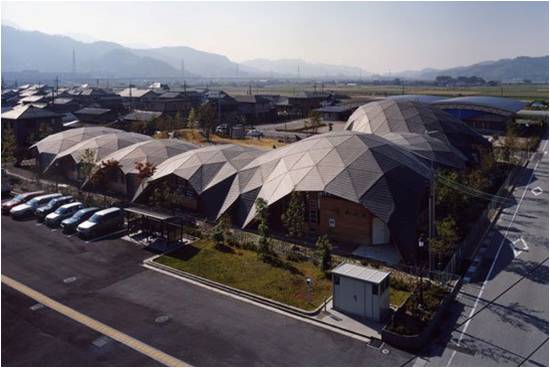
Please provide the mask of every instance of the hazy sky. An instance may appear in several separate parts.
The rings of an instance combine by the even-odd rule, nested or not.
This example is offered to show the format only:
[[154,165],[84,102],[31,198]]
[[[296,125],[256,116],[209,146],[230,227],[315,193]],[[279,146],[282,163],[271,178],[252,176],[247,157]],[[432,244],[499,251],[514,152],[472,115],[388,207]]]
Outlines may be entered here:
[[372,72],[383,73],[428,67],[443,68],[520,55],[539,56],[548,54],[548,2],[471,2],[467,3],[399,2],[278,2],[241,3],[146,2],[14,2],[2,1],[2,22],[15,24],[21,28],[56,34],[72,34],[130,45],[166,46],[183,45],[206,51],[223,54],[238,62],[253,58],[299,58],[309,61],[358,66]]

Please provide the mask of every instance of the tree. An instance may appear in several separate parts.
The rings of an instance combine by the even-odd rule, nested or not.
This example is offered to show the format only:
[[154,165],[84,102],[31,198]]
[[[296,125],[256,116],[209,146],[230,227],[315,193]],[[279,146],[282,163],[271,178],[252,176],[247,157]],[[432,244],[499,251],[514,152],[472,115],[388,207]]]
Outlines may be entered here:
[[94,172],[96,159],[95,158],[97,153],[93,150],[88,148],[81,154],[80,158],[80,162],[78,168],[79,178],[85,181],[91,178],[91,177]]
[[287,230],[287,234],[291,237],[302,237],[304,232],[304,224],[305,210],[303,197],[302,193],[298,192],[292,192],[289,204],[284,214],[281,215],[281,220]]
[[174,124],[173,130],[175,130],[185,128],[186,123],[182,117],[180,111],[178,111],[175,116],[173,120]]
[[456,248],[459,237],[457,225],[455,219],[451,216],[447,216],[441,221],[437,222],[436,226],[437,232],[437,236],[431,240],[429,245],[432,251],[439,261],[440,262],[441,258],[451,255],[455,248]]
[[192,108],[189,113],[187,119],[187,128],[194,128],[198,119],[198,115],[195,109],[193,108]]
[[256,207],[256,218],[258,222],[258,231],[260,236],[258,244],[258,249],[260,256],[264,257],[270,254],[271,252],[269,240],[268,212],[267,202],[262,198],[258,198],[255,203]]
[[137,176],[140,180],[141,181],[152,176],[154,174],[156,170],[156,166],[152,163],[147,161],[142,161],[144,162],[136,162],[135,164],[135,168],[138,172]]
[[216,243],[217,248],[218,246],[224,245],[229,225],[225,216],[222,216],[215,225],[212,230],[211,237]]
[[318,237],[315,246],[318,254],[319,260],[319,265],[322,272],[328,272],[332,267],[332,260],[331,249],[332,247],[330,241],[326,235],[322,235]]
[[201,106],[199,110],[199,116],[198,120],[200,129],[202,130],[205,137],[208,142],[210,139],[210,135],[212,131],[217,123],[217,113],[215,109],[211,104],[208,103]]
[[516,150],[517,139],[518,139],[515,127],[513,123],[509,123],[507,128],[502,147],[503,160],[507,162],[511,162],[512,154]]
[[16,140],[13,130],[11,128],[7,128],[2,131],[1,152],[1,159],[2,163],[12,162],[16,157],[16,153],[17,149]]

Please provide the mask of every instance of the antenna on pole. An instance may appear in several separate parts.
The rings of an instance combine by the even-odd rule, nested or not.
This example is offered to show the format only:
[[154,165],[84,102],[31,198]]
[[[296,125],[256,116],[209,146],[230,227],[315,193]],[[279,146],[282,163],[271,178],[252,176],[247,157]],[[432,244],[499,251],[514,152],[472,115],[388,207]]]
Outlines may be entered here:
[[76,53],[74,48],[73,47],[72,54],[72,74],[75,75],[76,73]]

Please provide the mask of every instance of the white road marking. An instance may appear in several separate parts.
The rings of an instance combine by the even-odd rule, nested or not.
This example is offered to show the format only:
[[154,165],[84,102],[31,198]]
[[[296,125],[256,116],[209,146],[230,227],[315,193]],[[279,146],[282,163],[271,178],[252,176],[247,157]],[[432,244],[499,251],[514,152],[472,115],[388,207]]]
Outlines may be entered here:
[[544,192],[542,188],[539,186],[535,188],[530,191],[536,196],[539,196],[540,195]]
[[[463,328],[456,345],[459,346],[463,338],[475,312],[480,299],[489,280],[492,274],[497,261],[499,257],[504,244],[507,239],[507,236],[512,225],[519,210],[529,187],[526,186],[518,203],[516,209],[501,241],[488,273],[477,296],[474,304],[470,312],[467,320]],[[531,182],[535,172],[542,159],[539,159],[532,171],[528,182]],[[453,350],[450,358],[446,366],[451,366],[453,360],[456,354],[456,350]],[[543,150],[547,148],[548,141],[546,141]]]
[[1,275],[1,279],[2,283],[16,290],[55,311],[81,324],[98,332],[103,335],[124,345],[160,363],[170,367],[180,367],[189,366],[189,364],[163,352],[110,326],[109,326],[52,299],[45,295],[5,275]]
[[[519,256],[523,251],[528,251],[529,249],[529,247],[523,238],[524,237],[521,237],[510,243],[514,245],[510,247],[512,248],[515,257]],[[519,248],[517,245],[518,241],[522,247],[523,248]]]

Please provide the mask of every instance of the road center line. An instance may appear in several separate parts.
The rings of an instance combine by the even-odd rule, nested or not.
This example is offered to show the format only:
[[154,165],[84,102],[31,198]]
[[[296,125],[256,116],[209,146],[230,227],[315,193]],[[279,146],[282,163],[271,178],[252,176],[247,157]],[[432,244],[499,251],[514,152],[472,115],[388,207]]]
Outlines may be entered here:
[[[527,184],[518,203],[515,211],[505,232],[496,254],[494,258],[488,273],[478,294],[464,326],[458,340],[456,345],[459,346],[470,323],[475,312],[480,299],[489,280],[492,274],[497,261],[499,257],[504,244],[507,239],[508,234],[511,227],[520,208],[530,184]],[[529,178],[528,182],[531,182],[537,168],[543,158],[542,156],[534,167]],[[447,367],[451,365],[457,351],[454,349],[447,364]],[[548,142],[547,140],[542,150],[543,151],[546,149]]]
[[127,335],[120,331],[98,321],[79,312],[50,298],[43,294],[7,276],[2,274],[1,279],[2,283],[16,290],[40,303],[61,314],[123,344],[136,351],[147,356],[156,361],[167,366],[175,366],[182,367],[190,365],[151,346]]

